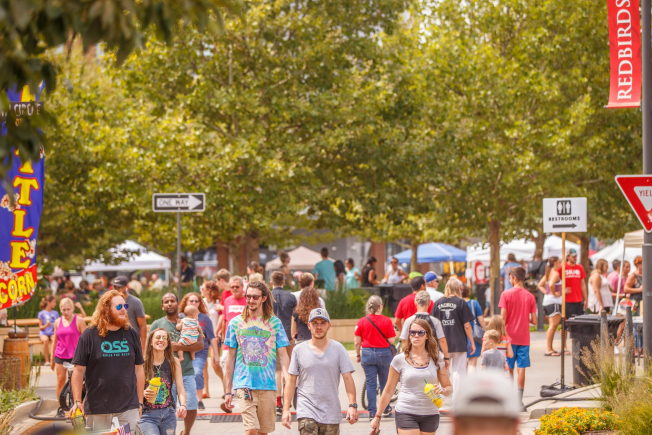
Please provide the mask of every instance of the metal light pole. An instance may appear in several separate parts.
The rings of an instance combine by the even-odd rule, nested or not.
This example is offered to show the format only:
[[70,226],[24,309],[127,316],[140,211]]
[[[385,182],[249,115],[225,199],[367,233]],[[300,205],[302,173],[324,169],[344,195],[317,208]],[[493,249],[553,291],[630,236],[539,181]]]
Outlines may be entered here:
[[182,296],[181,291],[181,233],[181,213],[177,211],[177,263],[178,285],[178,293],[177,295],[180,301]]
[[[641,9],[642,25],[641,29],[642,59],[642,121],[643,127],[642,140],[643,174],[652,174],[652,73],[651,48],[652,39],[651,32],[651,18],[652,10],[651,6],[652,0],[642,0]],[[652,355],[652,237],[652,233],[644,232],[643,257],[643,309],[649,313],[644,321],[643,330],[643,349],[647,356]],[[646,364],[650,362],[646,357]]]

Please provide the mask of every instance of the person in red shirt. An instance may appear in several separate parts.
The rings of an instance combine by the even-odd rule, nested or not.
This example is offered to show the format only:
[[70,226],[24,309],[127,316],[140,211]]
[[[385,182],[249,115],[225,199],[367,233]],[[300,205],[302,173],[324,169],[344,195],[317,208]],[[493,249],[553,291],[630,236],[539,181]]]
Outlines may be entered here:
[[[358,321],[355,330],[355,345],[357,362],[361,364],[365,374],[368,408],[370,418],[377,414],[377,384],[380,383],[380,392],[384,390],[388,378],[390,365],[393,357],[389,347],[396,335],[391,319],[381,314],[383,309],[383,302],[379,296],[374,295],[370,297],[366,305],[367,315]],[[392,409],[389,405],[382,412],[383,416],[388,416]]]
[[512,377],[515,366],[517,368],[517,381],[520,401],[522,401],[525,379],[525,369],[530,366],[529,350],[530,344],[530,324],[537,325],[537,305],[534,296],[524,288],[524,281],[526,273],[525,269],[517,266],[510,271],[509,279],[512,287],[501,294],[499,305],[501,309],[501,317],[504,319],[507,333],[511,339],[513,358],[506,358]]
[[[426,286],[425,280],[421,275],[412,279],[410,284],[414,292],[400,300],[395,313],[395,324],[398,331],[402,330],[404,320],[416,314],[417,310],[415,300],[416,294],[420,291],[426,291]],[[428,312],[432,311],[434,304],[431,300],[429,305]]]
[[[577,253],[575,249],[569,249],[567,252],[567,262],[565,267],[566,285],[566,318],[583,315],[588,305],[586,278],[586,274],[582,265],[577,264]],[[559,276],[559,280],[561,280],[562,269],[560,267],[557,271]]]

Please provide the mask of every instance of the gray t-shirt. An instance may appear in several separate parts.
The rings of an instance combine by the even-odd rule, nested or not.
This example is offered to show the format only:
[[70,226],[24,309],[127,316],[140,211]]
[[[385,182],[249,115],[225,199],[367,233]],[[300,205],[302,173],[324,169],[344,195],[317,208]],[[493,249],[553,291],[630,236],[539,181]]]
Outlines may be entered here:
[[354,372],[354,367],[346,350],[342,344],[330,339],[330,344],[324,353],[318,354],[311,349],[310,342],[304,342],[296,346],[292,353],[289,369],[289,373],[298,376],[297,389],[297,418],[310,418],[321,424],[340,424],[342,420],[341,407],[338,392],[340,378],[343,373]]
[[131,326],[133,329],[139,332],[139,326],[137,320],[137,318],[145,317],[144,307],[141,300],[136,297],[129,294],[127,297],[126,302],[128,306],[127,312]]
[[[400,340],[408,340],[409,336],[409,329],[412,323],[416,317],[416,314],[405,320],[400,336]],[[445,337],[442,326],[441,325],[441,321],[434,316],[430,316],[430,318],[434,324],[435,328],[435,332],[437,340],[441,339]],[[422,314],[427,314],[426,312]]]
[[406,357],[404,353],[400,353],[395,356],[391,363],[391,367],[399,373],[401,386],[395,408],[396,412],[418,415],[432,415],[439,414],[439,410],[436,406],[425,393],[424,390],[426,383],[435,384],[439,384],[438,373],[445,365],[443,353],[440,352],[438,368],[432,358],[428,367],[420,368],[414,367],[407,362]]
[[504,370],[504,366],[506,361],[505,357],[501,351],[497,349],[489,349],[484,351],[482,358],[481,365],[485,366],[487,370],[488,369],[498,369],[502,371]]

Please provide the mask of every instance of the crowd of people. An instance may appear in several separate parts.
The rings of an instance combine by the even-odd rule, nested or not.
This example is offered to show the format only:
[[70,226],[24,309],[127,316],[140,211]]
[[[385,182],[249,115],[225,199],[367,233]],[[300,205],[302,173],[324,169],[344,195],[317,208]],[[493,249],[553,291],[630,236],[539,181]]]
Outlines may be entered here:
[[[54,310],[58,300],[52,296],[44,297],[39,315],[47,359],[57,375],[58,394],[66,380],[65,362],[74,365],[71,381],[74,400],[71,416],[80,408],[91,431],[107,431],[115,417],[121,425],[128,424],[136,434],[175,434],[178,418],[183,420],[181,434],[190,435],[199,410],[205,409],[202,399],[211,396],[208,387],[209,366],[221,380],[224,388],[222,411],[231,414],[237,402],[247,435],[273,433],[278,414],[284,426],[291,427],[291,406],[297,413],[299,433],[337,435],[342,418],[338,387],[341,378],[349,401],[346,413],[347,422],[354,425],[359,418],[353,362],[343,345],[327,337],[331,322],[321,293],[314,287],[317,279],[328,282],[328,267],[321,266],[298,277],[299,292],[284,290],[292,276],[282,270],[271,273],[269,286],[253,263],[248,277],[233,276],[223,268],[201,286],[201,294],[189,291],[180,300],[174,292],[161,294],[161,315],[147,313],[155,319],[148,330],[142,303],[131,291],[127,277],[117,276],[102,294],[89,324],[75,313],[76,303],[64,294],[58,301],[61,316]],[[393,321],[383,314],[384,302],[379,296],[368,297],[365,316],[358,320],[354,335],[356,359],[365,373],[370,428],[377,430],[381,419],[394,412],[399,435],[415,430],[433,434],[439,426],[439,408],[431,396],[443,396],[455,412],[457,433],[483,433],[488,418],[498,421],[493,427],[505,427],[499,434],[516,433],[521,405],[516,390],[511,394],[507,371],[516,370],[521,398],[525,371],[529,364],[529,323],[536,323],[536,304],[523,285],[525,271],[518,267],[510,271],[511,290],[502,293],[501,315],[491,317],[487,323],[478,302],[470,298],[468,285],[453,277],[447,280],[443,293],[438,291],[440,278],[434,272],[406,274],[392,263],[384,279],[390,283],[408,282],[414,292],[400,301]],[[487,392],[477,386],[471,394],[463,386],[473,375],[501,387]],[[485,407],[472,406],[480,397],[499,411],[487,416]],[[389,402],[401,382],[394,410]],[[364,281],[364,272],[351,274],[357,282]],[[402,345],[399,353],[394,346],[398,334]],[[341,282],[336,274],[334,284],[347,281],[346,271]],[[433,385],[429,394],[424,389],[424,384]],[[376,280],[370,270],[366,279]],[[347,260],[344,270],[354,265]],[[479,359],[481,368],[474,374]]]

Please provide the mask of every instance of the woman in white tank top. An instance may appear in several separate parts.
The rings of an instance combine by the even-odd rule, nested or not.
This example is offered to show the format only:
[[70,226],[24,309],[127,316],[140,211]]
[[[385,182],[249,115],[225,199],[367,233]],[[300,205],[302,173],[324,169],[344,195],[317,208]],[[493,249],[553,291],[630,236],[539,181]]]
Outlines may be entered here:
[[588,308],[595,313],[599,313],[603,309],[610,313],[614,303],[613,301],[611,285],[605,275],[608,269],[608,262],[603,259],[598,260],[589,280],[590,288],[588,298]]
[[408,277],[407,273],[401,269],[399,269],[399,264],[398,260],[394,257],[392,257],[390,262],[391,266],[390,271],[386,272],[385,276],[382,281],[383,283],[394,284],[398,284],[404,282]]

